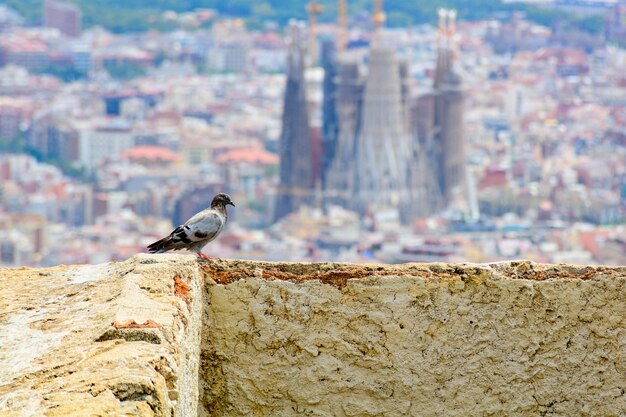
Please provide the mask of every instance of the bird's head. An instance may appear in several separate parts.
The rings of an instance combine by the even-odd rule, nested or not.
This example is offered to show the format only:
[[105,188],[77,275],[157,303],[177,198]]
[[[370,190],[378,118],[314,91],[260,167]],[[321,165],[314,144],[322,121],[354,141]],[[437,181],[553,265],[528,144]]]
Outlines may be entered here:
[[219,205],[224,206],[228,205],[232,205],[234,208],[235,204],[232,201],[229,195],[224,193],[218,193],[213,199],[211,205],[213,207]]

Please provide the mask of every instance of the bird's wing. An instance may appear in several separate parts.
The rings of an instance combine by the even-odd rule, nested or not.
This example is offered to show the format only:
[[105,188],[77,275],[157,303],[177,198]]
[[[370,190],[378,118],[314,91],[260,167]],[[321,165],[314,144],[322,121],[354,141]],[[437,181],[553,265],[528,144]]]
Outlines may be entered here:
[[148,246],[150,253],[161,253],[170,250],[176,250],[188,248],[200,249],[207,243],[213,240],[220,232],[225,222],[225,217],[220,213],[212,209],[207,209],[198,213],[191,218],[184,224],[177,227],[172,231],[170,235]]
[[207,209],[198,213],[192,217],[183,225],[179,227],[187,239],[191,242],[197,242],[205,240],[212,240],[219,234],[223,227],[224,223],[224,218],[218,211],[211,209]]

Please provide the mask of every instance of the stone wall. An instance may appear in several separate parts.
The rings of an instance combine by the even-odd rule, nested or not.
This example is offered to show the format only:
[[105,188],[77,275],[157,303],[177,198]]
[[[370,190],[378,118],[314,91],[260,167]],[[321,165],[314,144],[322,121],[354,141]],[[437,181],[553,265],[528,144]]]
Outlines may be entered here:
[[203,349],[202,375],[212,383],[201,399],[209,415],[224,416],[527,416],[626,416],[626,269],[534,265],[526,262],[486,266],[462,265],[363,266],[231,263],[207,267],[208,275],[227,286],[210,282]]
[[142,255],[125,262],[90,266],[59,267],[41,270],[24,268],[0,270],[0,415],[4,417],[23,416],[193,416],[198,408],[198,373],[204,278],[198,264],[192,256],[167,255],[156,257]]
[[526,262],[480,265],[419,264],[402,266],[268,263],[236,261],[199,261],[187,255],[139,255],[125,262],[92,266],[0,270],[0,416],[122,416],[510,416],[626,416],[626,268],[541,266]]

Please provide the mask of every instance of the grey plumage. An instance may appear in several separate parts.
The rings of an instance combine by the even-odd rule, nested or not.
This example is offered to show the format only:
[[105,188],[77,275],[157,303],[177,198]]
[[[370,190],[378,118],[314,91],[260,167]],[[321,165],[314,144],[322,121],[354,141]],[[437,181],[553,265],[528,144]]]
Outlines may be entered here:
[[177,227],[166,237],[149,245],[148,248],[150,253],[161,253],[171,250],[177,250],[186,249],[195,252],[201,257],[206,257],[201,252],[202,248],[208,243],[216,238],[223,228],[227,220],[228,216],[226,205],[230,205],[235,206],[227,194],[221,193],[216,195],[213,199],[210,207],[194,215],[182,225]]

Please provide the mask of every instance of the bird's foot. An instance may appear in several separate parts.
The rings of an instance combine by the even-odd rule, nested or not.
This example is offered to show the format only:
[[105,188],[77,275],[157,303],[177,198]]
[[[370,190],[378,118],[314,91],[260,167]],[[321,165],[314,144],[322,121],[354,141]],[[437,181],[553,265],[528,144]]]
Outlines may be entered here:
[[198,252],[198,257],[202,259],[211,260],[212,260],[212,258],[208,256],[201,252],[199,254]]

